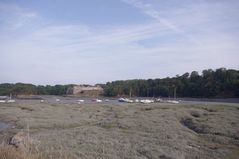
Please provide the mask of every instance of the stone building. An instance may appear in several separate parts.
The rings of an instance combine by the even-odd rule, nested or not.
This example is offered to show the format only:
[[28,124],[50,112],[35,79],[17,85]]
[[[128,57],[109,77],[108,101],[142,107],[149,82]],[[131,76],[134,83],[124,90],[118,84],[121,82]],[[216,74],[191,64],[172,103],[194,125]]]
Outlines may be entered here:
[[76,85],[78,86],[74,86],[68,89],[67,92],[68,95],[81,96],[86,96],[84,97],[91,96],[96,97],[102,95],[103,95],[103,88],[100,86],[86,86]]

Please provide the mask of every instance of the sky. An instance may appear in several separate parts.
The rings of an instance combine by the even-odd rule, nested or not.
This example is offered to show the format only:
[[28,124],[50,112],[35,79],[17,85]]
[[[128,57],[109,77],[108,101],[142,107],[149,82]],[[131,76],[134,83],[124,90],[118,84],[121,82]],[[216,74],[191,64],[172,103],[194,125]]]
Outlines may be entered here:
[[66,84],[93,84],[116,80],[160,78],[171,77],[196,70],[200,72],[205,69],[214,69],[224,67],[230,69],[239,69],[239,0],[137,0],[38,0],[0,0],[0,83],[14,83],[19,82],[45,85]]

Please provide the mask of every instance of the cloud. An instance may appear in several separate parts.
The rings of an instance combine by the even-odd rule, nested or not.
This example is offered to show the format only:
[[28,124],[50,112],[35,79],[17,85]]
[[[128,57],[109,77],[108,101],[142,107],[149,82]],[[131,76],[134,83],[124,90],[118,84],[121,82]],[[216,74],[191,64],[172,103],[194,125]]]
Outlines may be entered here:
[[[12,12],[11,16],[4,15],[4,24],[0,24],[0,32],[7,31],[2,28],[11,28],[18,23],[22,25],[15,26],[14,35],[10,29],[5,33],[8,40],[0,37],[0,70],[2,73],[1,82],[27,82],[39,84],[74,83],[94,83],[110,81],[110,80],[140,78],[154,78],[172,76],[189,71],[195,70],[199,71],[203,69],[220,67],[239,68],[237,60],[239,58],[238,53],[239,48],[236,42],[238,41],[238,31],[231,32],[231,29],[239,27],[238,22],[231,20],[236,17],[235,11],[226,13],[225,6],[220,3],[215,6],[211,4],[206,5],[202,3],[198,4],[191,4],[171,10],[167,9],[161,10],[149,3],[147,4],[140,1],[123,0],[131,5],[136,7],[153,19],[137,24],[126,24],[118,26],[110,26],[106,25],[99,28],[85,24],[72,24],[68,23],[60,24],[48,23],[48,19],[42,19],[38,21],[40,14],[33,11],[27,11],[17,6],[11,5],[4,6],[0,4],[0,11],[5,12]],[[225,16],[221,19],[214,15],[221,15],[220,11],[231,16]],[[17,19],[17,23],[11,23],[12,19]],[[21,14],[25,18],[18,18]]]
[[189,1],[185,0],[181,1],[157,1],[157,2],[149,0],[150,1],[136,0],[121,0],[124,2],[138,9],[142,12],[160,23],[169,29],[174,32],[179,34],[177,35],[187,39],[196,45],[201,45],[202,48],[205,42],[199,37],[198,39],[198,34],[208,34],[208,38],[212,33],[216,34],[222,34],[222,32],[226,32],[227,35],[233,27],[233,30],[239,26],[238,20],[237,22],[239,11],[238,13],[239,2],[234,0],[224,1],[220,0],[216,1]]
[[165,18],[164,18],[161,16],[159,11],[155,10],[151,4],[145,3],[140,0],[122,0],[122,1],[135,7],[140,9],[142,12],[151,17],[155,19],[163,25],[170,29],[176,33],[180,34],[188,38],[192,41],[197,44],[200,44],[200,41],[189,35],[183,30],[178,27],[177,26],[177,25],[171,22]]
[[138,0],[122,0],[122,1],[134,6],[134,7],[138,8],[144,13],[157,20],[162,24],[173,30],[173,31],[181,33],[183,31],[181,30],[172,23],[165,19],[161,17],[159,12],[154,9],[153,8],[151,4],[143,3],[142,1]]
[[7,3],[0,2],[0,15],[1,13],[0,22],[1,22],[0,29],[5,31],[7,30],[14,31],[23,27],[26,25],[32,24],[35,21],[40,19],[40,16],[35,12],[31,11],[27,11],[16,5]]

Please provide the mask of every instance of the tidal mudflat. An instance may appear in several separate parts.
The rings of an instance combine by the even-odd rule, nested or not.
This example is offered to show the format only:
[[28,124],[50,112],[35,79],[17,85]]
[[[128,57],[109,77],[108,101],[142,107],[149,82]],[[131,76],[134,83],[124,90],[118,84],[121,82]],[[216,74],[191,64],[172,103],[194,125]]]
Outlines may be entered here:
[[14,127],[4,127],[4,129],[0,129],[0,141],[7,141],[15,134],[22,131],[27,132],[36,147],[47,156],[57,156],[57,154],[64,154],[68,156],[67,158],[78,159],[106,158],[119,159],[123,158],[134,159],[202,159],[236,159],[239,155],[239,107],[226,105],[180,104],[175,105],[166,103],[142,104],[135,103],[131,104],[104,103],[100,104],[48,103],[41,103],[37,101],[32,102],[0,103],[0,122],[14,124]]

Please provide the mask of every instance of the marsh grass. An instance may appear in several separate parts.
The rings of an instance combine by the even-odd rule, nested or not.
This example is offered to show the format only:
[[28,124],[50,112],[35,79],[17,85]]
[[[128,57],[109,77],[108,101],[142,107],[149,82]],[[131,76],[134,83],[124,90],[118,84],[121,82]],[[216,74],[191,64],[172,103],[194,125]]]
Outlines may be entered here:
[[[234,149],[234,145],[238,142],[238,111],[235,107],[216,105],[186,105],[182,104],[176,105],[159,103],[147,105],[135,105],[127,104],[123,105],[109,104],[105,105],[77,104],[67,104],[59,103],[55,104],[47,103],[35,103],[14,103],[5,109],[1,109],[0,115],[3,120],[16,121],[17,129],[1,134],[1,142],[3,137],[9,138],[12,134],[21,129],[27,134],[32,141],[32,144],[27,144],[26,149],[19,149],[9,145],[6,139],[6,144],[0,144],[0,159],[82,159],[100,159],[98,158],[106,159],[110,158],[115,159],[128,158],[132,159],[143,158],[199,158],[203,158],[207,159],[214,158],[221,158]],[[29,111],[25,108],[33,109],[33,111]]]
[[40,159],[38,153],[34,153],[30,151],[26,150],[28,149],[17,148],[13,146],[9,145],[5,143],[2,143],[0,146],[0,159]]
[[32,138],[31,139],[30,133],[29,124],[27,121],[27,124],[26,129],[25,129],[20,132],[26,134],[23,136],[25,136],[21,144],[17,145],[12,145],[9,139],[5,139],[0,145],[0,159],[67,159],[70,157],[66,153],[61,145],[59,145],[60,149],[59,147],[56,151],[55,149],[54,151],[54,147],[49,147],[45,149],[52,150],[51,152],[41,150],[40,147],[42,146],[40,142]]
[[[54,152],[45,152],[41,151],[38,147],[40,145],[34,145],[30,144],[23,148],[24,147],[17,147],[10,145],[5,142],[4,141],[1,145],[0,143],[0,159],[68,159],[69,157],[63,150],[63,148],[58,150],[53,153]],[[52,148],[54,147],[50,148],[48,149],[54,149]]]
[[31,148],[30,152],[28,149],[17,148],[10,145],[4,143],[0,145],[0,159],[68,159],[68,155],[63,153],[63,151],[58,151],[55,153],[49,153],[41,152],[36,148]]

